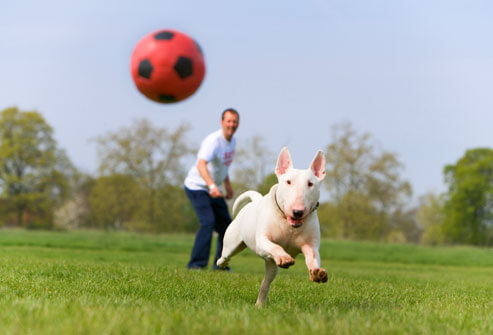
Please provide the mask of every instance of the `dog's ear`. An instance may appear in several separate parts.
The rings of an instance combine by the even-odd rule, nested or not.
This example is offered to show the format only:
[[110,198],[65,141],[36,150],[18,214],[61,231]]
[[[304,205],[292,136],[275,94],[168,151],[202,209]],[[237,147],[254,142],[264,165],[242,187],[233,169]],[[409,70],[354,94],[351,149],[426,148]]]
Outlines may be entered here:
[[325,157],[324,153],[320,150],[319,150],[312,161],[310,165],[310,168],[314,174],[319,180],[323,180],[326,174],[325,169]]
[[290,154],[287,148],[288,147],[283,147],[280,152],[278,158],[276,167],[275,172],[278,177],[281,175],[285,174],[291,167],[292,169],[292,162]]

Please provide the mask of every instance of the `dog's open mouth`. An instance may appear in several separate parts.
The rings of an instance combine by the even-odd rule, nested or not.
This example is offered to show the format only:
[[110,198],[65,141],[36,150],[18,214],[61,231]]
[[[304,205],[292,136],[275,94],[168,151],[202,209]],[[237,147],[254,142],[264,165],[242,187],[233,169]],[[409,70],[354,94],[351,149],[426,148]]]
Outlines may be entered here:
[[302,226],[303,222],[303,218],[296,219],[292,217],[288,216],[287,215],[287,220],[292,227],[297,228]]

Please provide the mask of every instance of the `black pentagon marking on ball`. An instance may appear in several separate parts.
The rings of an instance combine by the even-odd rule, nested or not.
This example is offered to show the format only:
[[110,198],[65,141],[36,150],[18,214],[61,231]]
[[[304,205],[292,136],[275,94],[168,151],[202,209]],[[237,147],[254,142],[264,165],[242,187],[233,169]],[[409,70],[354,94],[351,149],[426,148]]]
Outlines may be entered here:
[[174,37],[174,33],[169,31],[162,31],[160,32],[155,34],[154,37],[157,40],[170,40]]
[[148,59],[144,59],[139,63],[138,70],[138,75],[141,77],[148,79],[150,79],[153,69],[153,67],[151,63]]
[[181,79],[184,79],[189,76],[192,75],[193,71],[192,60],[189,58],[182,56],[180,56],[175,64],[174,68],[178,75]]
[[160,94],[158,98],[159,98],[160,101],[165,103],[176,102],[176,98],[172,95],[164,94]]
[[198,42],[194,40],[194,42],[198,49],[201,55],[203,55],[203,53],[202,49],[198,43]]

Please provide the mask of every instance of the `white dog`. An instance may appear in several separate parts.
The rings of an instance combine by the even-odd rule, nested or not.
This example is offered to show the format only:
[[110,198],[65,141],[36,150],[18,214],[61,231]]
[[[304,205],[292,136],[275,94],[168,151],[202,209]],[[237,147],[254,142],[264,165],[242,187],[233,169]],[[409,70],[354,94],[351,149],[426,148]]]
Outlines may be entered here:
[[309,272],[310,281],[319,282],[327,282],[327,273],[320,265],[319,247],[320,243],[320,231],[318,218],[316,212],[320,191],[320,184],[325,176],[325,159],[322,151],[318,151],[308,169],[304,170],[294,169],[289,152],[284,146],[279,155],[275,172],[278,178],[278,184],[274,185],[266,196],[254,191],[247,191],[238,197],[233,206],[233,214],[239,213],[226,230],[223,245],[222,257],[217,261],[217,265],[222,268],[226,267],[231,257],[241,251],[247,246],[265,260],[265,277],[261,285],[256,305],[261,306],[265,304],[270,285],[277,273],[278,267],[287,268],[295,263],[294,259],[301,251],[304,255]]

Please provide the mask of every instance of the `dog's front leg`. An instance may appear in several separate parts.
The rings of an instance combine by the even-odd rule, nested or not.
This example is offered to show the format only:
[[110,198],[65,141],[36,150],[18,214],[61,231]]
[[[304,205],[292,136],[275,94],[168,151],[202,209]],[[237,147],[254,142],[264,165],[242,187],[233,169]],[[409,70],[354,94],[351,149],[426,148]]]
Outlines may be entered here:
[[265,259],[269,258],[275,261],[276,265],[283,268],[287,268],[295,263],[294,258],[290,255],[279,245],[271,241],[265,236],[260,236],[262,237],[257,237],[257,254]]
[[301,247],[301,250],[305,257],[306,264],[309,270],[310,278],[311,281],[321,283],[327,282],[328,276],[326,270],[320,267],[320,257],[318,249],[309,244],[306,244]]
[[267,296],[270,286],[271,283],[277,274],[278,270],[276,264],[273,260],[269,259],[265,259],[265,276],[262,282],[256,303],[256,307],[261,307],[265,304]]

